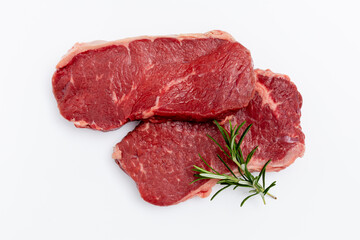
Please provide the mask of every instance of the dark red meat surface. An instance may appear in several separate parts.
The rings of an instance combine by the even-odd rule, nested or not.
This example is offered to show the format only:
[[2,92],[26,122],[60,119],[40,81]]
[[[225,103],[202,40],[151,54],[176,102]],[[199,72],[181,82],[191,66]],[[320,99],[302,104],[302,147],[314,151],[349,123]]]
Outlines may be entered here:
[[59,64],[58,68],[53,76],[53,91],[57,101],[60,112],[67,120],[71,121],[78,127],[83,127],[106,131],[118,128],[129,121],[158,117],[164,119],[195,121],[201,121],[212,120],[232,111],[237,110],[247,105],[254,93],[254,76],[250,52],[226,33],[219,31],[214,31],[204,34],[182,35],[171,37],[142,37],[134,39],[116,41],[112,43],[93,43],[85,46],[80,44],[75,45]]
[[[194,179],[193,164],[206,168],[199,158],[198,153],[213,167],[217,170],[224,173],[228,171],[216,157],[216,153],[220,153],[218,148],[206,135],[207,133],[222,143],[222,137],[213,123],[196,123],[173,121],[157,123],[143,122],[125,137],[114,149],[113,157],[119,165],[136,183],[143,199],[153,204],[163,206],[176,204],[197,195],[203,197],[210,195],[212,186],[216,184],[216,180],[204,180],[189,184]],[[242,109],[232,116],[232,124],[238,124],[246,120],[246,125],[252,123],[253,125],[246,137],[242,147],[246,154],[256,146],[260,146],[249,164],[250,171],[259,171],[268,160],[273,160],[266,170],[271,171],[278,171],[288,166],[303,155],[305,149],[304,138],[300,125],[302,98],[296,87],[286,75],[272,73],[270,70],[256,70],[255,96],[246,108]],[[228,163],[236,170],[234,164]]]

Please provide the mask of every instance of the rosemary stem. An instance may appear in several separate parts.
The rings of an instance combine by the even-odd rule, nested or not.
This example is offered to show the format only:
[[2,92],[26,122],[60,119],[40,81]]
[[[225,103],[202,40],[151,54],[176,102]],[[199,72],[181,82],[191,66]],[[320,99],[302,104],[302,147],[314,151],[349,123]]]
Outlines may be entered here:
[[274,199],[277,199],[277,197],[269,193],[267,193],[267,195]]

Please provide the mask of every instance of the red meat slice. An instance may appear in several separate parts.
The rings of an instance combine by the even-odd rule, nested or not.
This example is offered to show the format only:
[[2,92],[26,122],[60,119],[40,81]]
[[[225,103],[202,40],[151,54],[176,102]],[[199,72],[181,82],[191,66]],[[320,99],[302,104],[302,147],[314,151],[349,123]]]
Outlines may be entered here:
[[[204,198],[209,195],[216,180],[202,180],[190,185],[189,183],[195,179],[192,170],[194,164],[207,169],[199,158],[198,153],[214,168],[220,172],[228,172],[216,156],[217,153],[221,154],[218,148],[205,134],[208,134],[221,142],[222,138],[214,123],[193,123],[187,122],[169,121],[157,124],[148,122],[143,122],[125,137],[114,149],[113,157],[117,163],[136,183],[143,199],[153,204],[163,206],[176,204],[197,195]],[[232,124],[239,124],[245,120],[247,125],[251,123],[254,124],[246,137],[242,146],[244,153],[248,154],[253,147],[260,146],[249,164],[250,171],[259,171],[268,160],[273,160],[268,166],[267,171],[278,171],[285,168],[294,162],[296,158],[303,156],[305,148],[304,141],[305,137],[301,130],[300,122],[302,98],[296,87],[286,75],[272,73],[270,70],[256,70],[255,96],[246,108],[242,109],[232,116]],[[230,163],[235,170],[235,165]]]
[[52,79],[53,89],[61,114],[68,120],[73,122],[77,127],[90,128],[106,131],[115,129],[130,121],[158,117],[162,119],[168,119],[192,121],[204,121],[214,119],[239,109],[247,105],[253,96],[254,92],[254,76],[251,56],[249,51],[226,33],[221,31],[214,31],[203,34],[195,34],[155,37],[141,37],[108,42],[99,41],[85,44],[76,44],[59,63]]

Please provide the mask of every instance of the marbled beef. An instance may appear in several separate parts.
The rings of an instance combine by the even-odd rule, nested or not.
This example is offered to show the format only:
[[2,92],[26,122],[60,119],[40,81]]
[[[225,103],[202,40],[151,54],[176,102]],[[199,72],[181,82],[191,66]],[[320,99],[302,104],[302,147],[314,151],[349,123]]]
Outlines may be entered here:
[[115,129],[132,120],[147,119],[153,117],[189,121],[205,121],[214,119],[247,105],[253,96],[254,92],[254,76],[251,56],[249,51],[235,40],[227,33],[220,31],[212,31],[204,34],[195,34],[155,37],[139,37],[109,42],[99,41],[82,44],[76,44],[63,58],[59,63],[52,79],[53,89],[61,114],[68,120],[73,122],[76,126],[106,131]]
[[[122,140],[114,149],[113,157],[117,163],[136,183],[143,199],[153,204],[163,206],[176,204],[197,195],[203,197],[208,196],[217,180],[202,180],[190,185],[189,183],[194,180],[192,168],[195,165],[208,169],[199,158],[198,153],[217,171],[225,173],[227,170],[216,156],[221,153],[217,146],[205,135],[208,134],[223,143],[222,137],[214,123],[169,122],[157,123],[144,122],[139,125]],[[305,137],[301,129],[300,122],[302,98],[296,87],[286,75],[272,73],[270,70],[256,70],[255,95],[247,107],[240,110],[231,117],[233,125],[246,121],[246,126],[251,123],[253,124],[242,145],[243,152],[247,154],[257,145],[258,149],[248,166],[250,171],[259,171],[268,160],[273,160],[267,167],[267,171],[278,171],[285,168],[295,161],[295,159],[303,155],[305,148],[304,141]],[[235,164],[229,163],[235,169]],[[227,122],[224,127],[228,129]]]

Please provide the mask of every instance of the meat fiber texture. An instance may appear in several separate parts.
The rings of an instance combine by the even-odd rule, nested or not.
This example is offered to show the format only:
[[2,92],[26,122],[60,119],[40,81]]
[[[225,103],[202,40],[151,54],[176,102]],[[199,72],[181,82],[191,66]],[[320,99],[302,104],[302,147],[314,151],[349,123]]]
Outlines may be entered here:
[[[199,154],[216,170],[223,173],[229,172],[215,154],[222,154],[218,147],[206,136],[208,134],[224,145],[222,137],[214,123],[168,122],[155,124],[148,122],[141,123],[120,142],[115,146],[113,156],[119,166],[134,180],[143,199],[148,202],[156,205],[165,206],[179,203],[195,196],[206,197],[211,193],[212,186],[216,184],[217,180],[203,180],[190,184],[194,179],[193,164],[209,170],[199,158]],[[255,96],[247,106],[228,118],[232,119],[232,124],[239,124],[246,120],[246,125],[253,124],[242,145],[243,152],[247,155],[255,146],[259,147],[248,166],[250,171],[259,171],[268,160],[272,160],[266,171],[278,171],[285,168],[294,162],[296,158],[303,156],[305,148],[304,141],[305,137],[301,129],[300,122],[302,98],[296,87],[286,75],[272,73],[270,70],[256,70]],[[234,163],[228,162],[235,172],[237,169]],[[224,123],[225,128],[229,130],[229,125]]]
[[171,36],[151,37],[146,36],[109,42],[99,41],[88,43],[76,44],[63,58],[59,63],[52,79],[53,91],[57,101],[60,112],[66,119],[74,123],[76,127],[89,128],[105,131],[118,128],[129,121],[153,118],[193,121],[205,121],[215,119],[246,106],[253,96],[255,80],[250,52],[227,33],[220,31],[213,31],[203,34],[192,34]]

